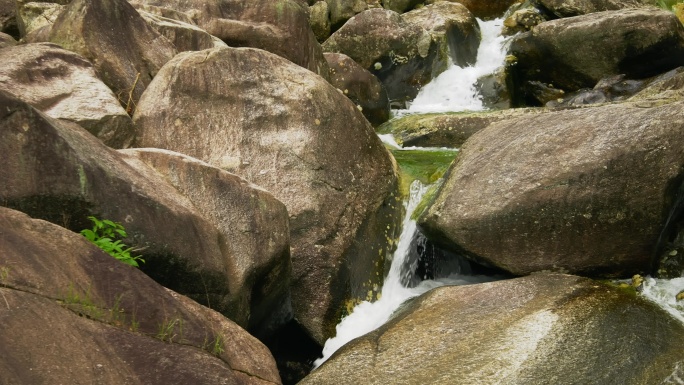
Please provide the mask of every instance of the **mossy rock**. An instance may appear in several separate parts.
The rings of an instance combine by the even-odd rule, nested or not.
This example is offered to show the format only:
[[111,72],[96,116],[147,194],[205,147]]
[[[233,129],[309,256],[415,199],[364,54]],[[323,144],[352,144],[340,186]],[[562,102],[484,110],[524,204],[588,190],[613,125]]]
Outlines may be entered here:
[[419,180],[422,184],[432,184],[442,177],[455,158],[459,150],[444,149],[440,150],[401,150],[393,149],[392,152],[399,166],[400,172],[400,191],[402,195],[407,196],[409,191],[410,184],[415,180]]

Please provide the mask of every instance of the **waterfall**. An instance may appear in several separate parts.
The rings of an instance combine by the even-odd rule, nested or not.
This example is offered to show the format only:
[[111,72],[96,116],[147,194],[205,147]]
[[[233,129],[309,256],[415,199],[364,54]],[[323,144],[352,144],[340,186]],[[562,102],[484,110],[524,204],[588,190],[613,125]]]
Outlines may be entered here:
[[684,277],[669,279],[658,279],[650,277],[645,277],[642,294],[645,297],[658,305],[669,313],[674,317],[684,323],[684,301],[677,301],[676,296],[680,291],[684,290]]
[[[417,232],[416,222],[410,217],[428,188],[417,180],[411,184],[409,198],[405,204],[406,212],[401,233],[396,250],[393,255],[389,272],[382,287],[380,299],[373,303],[365,301],[356,306],[351,313],[336,326],[336,336],[327,340],[323,349],[323,357],[314,362],[314,369],[327,360],[334,352],[353,339],[377,329],[390,319],[393,312],[406,300],[419,295],[433,288],[445,285],[459,285],[491,281],[497,278],[491,277],[454,275],[433,280],[425,280],[411,288],[405,286],[411,277],[401,276],[414,273],[404,267],[408,262],[413,241]],[[478,77],[491,73],[502,65],[504,58],[503,46],[504,40],[499,34],[502,24],[502,18],[491,21],[479,21],[482,34],[482,39],[476,63],[473,67],[462,68],[453,65],[423,88],[406,113],[445,111],[480,110],[484,107],[475,88]],[[391,147],[399,148],[391,135],[384,135],[380,138]]]
[[461,67],[453,65],[448,69],[422,88],[405,113],[458,111],[469,110],[480,110],[484,109],[483,105],[476,87],[477,80],[481,77],[492,73],[503,65],[505,57],[505,37],[499,35],[503,24],[503,18],[489,21],[479,21],[482,37],[475,65],[471,67]]

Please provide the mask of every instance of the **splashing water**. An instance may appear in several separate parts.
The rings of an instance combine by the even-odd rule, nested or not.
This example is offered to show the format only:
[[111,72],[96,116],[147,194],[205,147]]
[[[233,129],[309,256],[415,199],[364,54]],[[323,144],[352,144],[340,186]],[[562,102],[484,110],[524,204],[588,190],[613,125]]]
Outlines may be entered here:
[[500,33],[503,23],[503,18],[489,21],[479,21],[482,37],[475,65],[470,67],[460,67],[452,64],[451,67],[423,87],[415,99],[410,105],[409,109],[402,113],[438,112],[472,110],[480,110],[484,109],[481,99],[476,88],[478,78],[492,73],[503,65],[505,57],[504,43],[506,39]]
[[684,277],[669,279],[658,279],[650,277],[645,277],[643,288],[642,295],[658,305],[669,313],[674,317],[684,323],[684,301],[677,301],[676,298],[677,293],[684,290]]
[[411,288],[405,287],[403,283],[407,281],[407,277],[402,277],[402,268],[409,256],[412,240],[417,230],[416,222],[410,218],[414,210],[429,187],[415,180],[410,187],[410,199],[405,203],[406,213],[403,222],[403,227],[396,250],[393,255],[390,270],[382,288],[380,299],[373,303],[366,301],[362,302],[353,309],[352,313],[343,319],[336,327],[336,336],[327,340],[323,349],[323,357],[314,362],[314,369],[321,365],[336,351],[349,341],[376,329],[388,321],[394,311],[405,301],[426,292],[430,289],[446,285],[461,285],[496,280],[492,277],[472,276],[461,276],[457,275],[433,280],[425,280],[415,287]]

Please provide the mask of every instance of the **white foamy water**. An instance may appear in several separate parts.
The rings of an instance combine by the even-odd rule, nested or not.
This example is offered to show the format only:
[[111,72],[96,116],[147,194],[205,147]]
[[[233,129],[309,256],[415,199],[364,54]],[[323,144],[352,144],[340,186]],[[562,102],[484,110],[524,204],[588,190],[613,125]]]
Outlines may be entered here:
[[642,295],[654,302],[664,309],[674,317],[684,323],[684,301],[677,301],[676,296],[680,291],[684,290],[684,277],[669,279],[657,279],[650,277],[646,277],[644,281]]
[[492,277],[454,275],[446,278],[422,281],[418,286],[412,288],[403,287],[402,281],[407,281],[402,275],[402,268],[409,255],[413,237],[417,230],[416,222],[411,219],[411,215],[429,187],[424,185],[418,181],[414,181],[410,187],[410,199],[405,203],[406,209],[402,230],[396,250],[393,255],[390,270],[382,288],[380,299],[375,302],[364,301],[355,307],[350,315],[344,318],[336,327],[336,336],[327,340],[323,349],[323,357],[314,362],[314,369],[321,365],[336,351],[346,343],[378,328],[388,321],[394,311],[406,300],[426,292],[431,289],[446,285],[460,285],[490,281],[496,279]]
[[448,69],[422,88],[417,97],[412,101],[408,110],[398,111],[398,115],[409,113],[457,111],[470,110],[480,110],[484,108],[476,87],[476,82],[481,76],[491,74],[504,64],[505,52],[503,48],[505,38],[499,35],[503,24],[503,18],[489,21],[478,20],[480,26],[482,37],[475,65],[470,67],[460,67],[452,64]]

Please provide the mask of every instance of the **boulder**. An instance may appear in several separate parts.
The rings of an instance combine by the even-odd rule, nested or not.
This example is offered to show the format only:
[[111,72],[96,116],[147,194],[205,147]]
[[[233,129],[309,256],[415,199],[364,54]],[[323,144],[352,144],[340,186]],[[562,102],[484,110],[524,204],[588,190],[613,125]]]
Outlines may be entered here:
[[11,36],[7,34],[0,32],[0,49],[16,45],[17,41]]
[[[239,0],[130,0],[136,7],[145,6],[164,8],[187,15],[196,25],[222,40],[231,47],[251,47],[265,50],[285,58],[326,78],[329,70],[323,57],[323,52],[312,31],[307,16],[307,7],[302,3],[292,0],[253,0],[249,1]],[[173,18],[169,10],[165,17]]]
[[141,10],[138,11],[145,21],[174,45],[178,52],[189,51],[197,51],[217,47],[228,47],[223,41],[211,35],[193,24],[188,23],[157,15]]
[[4,62],[0,70],[0,89],[10,93],[53,118],[64,119],[81,125],[107,145],[116,148],[124,148],[130,145],[135,135],[131,118],[122,107],[114,94],[97,76],[92,64],[79,55],[51,43],[21,44],[0,51],[0,61]]
[[331,358],[302,381],[302,385],[329,384],[536,384],[559,383],[594,384],[673,384],[683,373],[681,348],[684,343],[684,325],[654,304],[629,292],[585,278],[556,274],[536,274],[528,277],[466,286],[446,286],[435,289],[402,306],[388,322],[376,330],[352,341],[336,352]]
[[146,261],[141,268],[152,278],[217,310],[256,334],[269,330],[291,318],[288,287],[290,270],[287,213],[285,207],[270,194],[233,175],[186,156],[174,153],[136,150],[118,152],[107,147],[86,131],[75,124],[52,119],[0,90],[0,160],[4,166],[0,171],[0,201],[3,205],[76,231],[93,227],[87,219],[88,215],[123,223],[128,233],[126,243],[136,249]]
[[407,12],[423,2],[423,0],[382,0],[382,6],[383,8],[394,12],[401,13]]
[[114,92],[120,100],[127,112],[132,113],[139,98],[146,87],[164,63],[176,54],[176,50],[170,42],[148,25],[135,9],[125,0],[73,0],[56,20],[49,33],[49,41],[57,44],[68,50],[74,51],[93,63],[97,74]]
[[684,102],[665,104],[629,103],[551,112],[500,121],[468,138],[436,199],[419,220],[419,224],[429,238],[452,250],[457,250],[475,259],[518,275],[545,270],[568,272],[597,277],[622,277],[653,270],[656,253],[665,235],[663,226],[673,210],[680,210],[677,189],[684,165],[684,138],[680,135],[683,124]]
[[533,4],[544,12],[559,18],[563,18],[576,16],[605,11],[626,9],[637,8],[654,7],[656,2],[649,0],[558,0],[532,0]]
[[463,67],[474,65],[476,61],[481,38],[480,30],[477,20],[462,4],[446,2],[439,2],[409,12],[402,15],[403,20],[411,24],[417,25],[428,31],[434,41],[442,46],[440,52],[447,52],[454,64]]
[[365,0],[326,0],[330,11],[330,20],[332,31],[336,31],[338,29],[351,18],[357,14],[362,12],[368,9],[368,5]]
[[271,192],[286,205],[290,218],[293,272],[292,292],[295,315],[319,344],[332,335],[345,299],[365,297],[370,285],[381,283],[382,263],[394,223],[390,213],[394,213],[393,192],[396,187],[396,170],[391,157],[359,110],[340,92],[322,78],[282,58],[265,51],[251,48],[226,48],[179,54],[165,66],[140,101],[134,120],[138,133],[138,146],[170,149],[187,154],[239,175]]
[[82,236],[50,223],[31,218],[20,212],[0,207],[0,251],[3,256],[0,266],[0,367],[4,383],[43,384],[67,383],[138,384],[199,383],[204,384],[281,384],[274,360],[267,348],[241,328],[221,315],[159,285],[137,269],[119,262],[89,242]]
[[370,9],[355,16],[323,43],[323,49],[327,52],[345,54],[375,75],[382,81],[387,91],[390,101],[402,105],[416,96],[420,88],[447,68],[446,55],[440,55],[438,44],[432,42],[432,36],[421,27],[404,21],[397,12],[381,9]]
[[390,116],[390,105],[386,90],[380,81],[372,74],[346,55],[337,53],[326,53],[324,55],[331,70],[330,83],[335,87],[341,91],[361,110],[363,114],[373,126],[377,126],[387,121]]
[[329,37],[331,33],[330,12],[328,3],[324,1],[318,1],[309,8],[309,22],[313,32],[318,42],[324,42]]
[[20,38],[16,17],[16,4],[15,0],[0,0],[0,32],[7,34],[11,36],[16,39]]
[[634,95],[628,100],[632,101],[665,102],[680,100],[684,99],[684,67],[678,67],[678,68],[658,76],[648,83],[647,86]]
[[538,104],[529,82],[539,82],[567,92],[594,87],[600,79],[615,75],[622,74],[631,79],[645,78],[659,74],[684,64],[684,27],[671,12],[654,9],[631,9],[627,10],[599,12],[591,14],[541,23],[530,31],[517,36],[511,43],[509,52],[518,62],[509,68],[513,96],[517,105]]
[[529,8],[523,8],[516,10],[504,20],[502,31],[502,35],[507,36],[511,36],[517,33],[529,31],[533,27],[547,20],[537,8],[531,7]]
[[20,35],[24,37],[28,34],[46,26],[52,26],[59,15],[67,7],[64,5],[54,3],[36,2],[17,2],[17,22]]
[[520,0],[490,0],[486,1],[476,0],[426,0],[424,4],[428,5],[444,1],[463,4],[475,17],[482,19],[490,19],[500,17],[505,13],[507,9]]
[[377,132],[381,134],[392,134],[399,145],[403,147],[439,147],[460,148],[470,136],[496,122],[504,120],[542,113],[544,109],[524,108],[505,110],[476,112],[436,113],[414,114],[399,117],[386,123],[377,128]]

